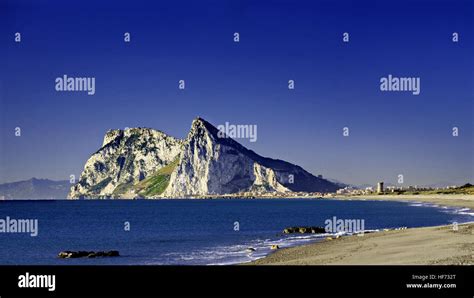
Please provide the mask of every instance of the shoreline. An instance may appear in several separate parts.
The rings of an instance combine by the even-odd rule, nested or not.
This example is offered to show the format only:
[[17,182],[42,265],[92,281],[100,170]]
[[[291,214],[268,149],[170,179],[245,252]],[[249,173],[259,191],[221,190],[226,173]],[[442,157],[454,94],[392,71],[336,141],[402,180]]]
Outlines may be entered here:
[[[366,234],[362,236],[352,235],[330,240],[325,240],[299,246],[285,248],[276,251],[262,258],[242,265],[474,265],[474,216],[472,222],[459,224],[456,232],[452,225],[434,226],[396,230],[382,231]],[[334,200],[376,200],[434,204],[434,205],[474,209],[474,195],[376,195],[374,196],[351,196],[336,198]]]
[[[341,201],[341,208],[347,205],[342,201],[383,201],[402,202],[408,205],[419,203],[438,209],[448,206],[452,207],[454,212],[464,215],[459,226],[459,232],[453,232],[452,225],[438,226],[428,226],[403,230],[393,229],[388,230],[381,228],[377,230],[368,231],[362,236],[342,236],[337,238],[333,235],[324,235],[320,238],[294,244],[290,246],[285,244],[280,245],[280,249],[270,250],[270,246],[266,245],[264,253],[255,254],[252,261],[248,259],[230,263],[229,265],[348,265],[362,265],[441,264],[474,264],[474,195],[442,194],[444,195],[375,195],[345,196],[325,198],[287,198],[286,201],[302,199],[315,204],[322,201]],[[283,198],[258,198],[257,200],[277,200]],[[195,199],[164,199],[169,200],[197,200]],[[466,240],[462,235],[467,235],[472,238]],[[143,199],[143,201],[161,201],[150,199]],[[92,201],[114,201],[112,200],[88,200]],[[221,199],[232,201],[231,197]],[[332,237],[331,241],[325,238]],[[130,201],[128,200],[114,200],[118,201]],[[444,223],[438,221],[438,225]]]
[[333,198],[336,200],[357,200],[361,201],[370,200],[393,201],[404,202],[413,202],[428,203],[438,205],[452,207],[469,208],[474,210],[474,195],[439,194],[437,195],[369,195],[347,196],[342,196],[338,198]]

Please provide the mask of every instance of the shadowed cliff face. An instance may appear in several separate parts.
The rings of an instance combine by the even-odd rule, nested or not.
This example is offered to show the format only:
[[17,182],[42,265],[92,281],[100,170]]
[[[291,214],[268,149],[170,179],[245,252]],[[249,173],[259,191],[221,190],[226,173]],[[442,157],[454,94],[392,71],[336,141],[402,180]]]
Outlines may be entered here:
[[247,191],[259,192],[320,191],[329,192],[338,189],[336,184],[314,176],[300,167],[287,162],[263,157],[246,148],[230,138],[219,136],[218,129],[202,118],[198,118],[193,121],[188,137],[181,141],[156,130],[145,128],[137,128],[125,130],[113,130],[106,133],[103,145],[88,161],[78,183],[71,188],[69,198],[88,197],[118,197],[122,198],[137,197],[176,197],[213,194],[228,194]]

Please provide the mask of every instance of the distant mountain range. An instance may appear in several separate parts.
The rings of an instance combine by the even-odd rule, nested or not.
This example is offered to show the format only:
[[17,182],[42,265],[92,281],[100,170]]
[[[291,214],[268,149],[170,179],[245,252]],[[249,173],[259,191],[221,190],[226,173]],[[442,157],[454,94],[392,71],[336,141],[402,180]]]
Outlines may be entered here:
[[71,186],[70,182],[68,180],[62,181],[56,181],[45,179],[39,179],[33,178],[28,180],[9,183],[0,184],[0,199],[65,199],[67,196]]
[[306,192],[333,192],[340,188],[340,185],[313,175],[299,166],[280,160],[263,157],[246,148],[231,138],[221,134],[218,129],[202,118],[198,118],[193,121],[189,135],[184,139],[177,139],[160,131],[148,128],[134,128],[123,130],[111,130],[106,133],[102,147],[89,158],[77,184],[70,189],[69,198],[134,198],[138,197],[149,198],[169,197],[173,198],[240,193],[244,192],[259,193],[276,192],[280,193],[301,191]]

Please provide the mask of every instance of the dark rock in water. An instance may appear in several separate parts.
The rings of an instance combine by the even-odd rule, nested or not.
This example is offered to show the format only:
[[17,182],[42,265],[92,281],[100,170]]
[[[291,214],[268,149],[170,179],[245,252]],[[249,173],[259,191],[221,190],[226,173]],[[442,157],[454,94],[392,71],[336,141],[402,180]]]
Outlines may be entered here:
[[58,255],[59,258],[68,258],[70,254],[70,252],[68,251],[62,251],[64,252],[60,252]]
[[90,251],[63,251],[58,254],[59,259],[60,258],[80,258],[85,257],[89,258],[102,257],[114,257],[119,256],[119,252],[114,250],[111,251],[96,251],[98,252]]
[[300,233],[311,233],[315,234],[326,233],[325,229],[321,227],[316,227],[291,227],[284,229],[283,233],[285,234]]
[[120,256],[118,251],[112,250],[114,251],[110,251],[106,253],[107,255],[107,256],[111,257]]

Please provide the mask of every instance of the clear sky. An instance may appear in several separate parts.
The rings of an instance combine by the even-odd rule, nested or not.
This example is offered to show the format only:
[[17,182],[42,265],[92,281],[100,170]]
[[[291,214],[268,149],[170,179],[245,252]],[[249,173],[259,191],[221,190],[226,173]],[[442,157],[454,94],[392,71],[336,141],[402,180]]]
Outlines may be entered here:
[[[88,157],[100,147],[105,132],[109,129],[140,126],[159,129],[177,137],[185,137],[194,118],[199,115],[212,123],[257,124],[258,140],[254,143],[242,141],[244,145],[262,155],[298,164],[310,172],[351,184],[375,183],[381,180],[394,183],[402,173],[406,184],[461,183],[474,180],[473,159],[474,99],[473,0],[418,1],[393,0],[385,1],[187,1],[44,1],[2,0],[0,8],[0,183],[37,177],[64,180],[71,174],[79,175]],[[408,92],[381,92],[379,80],[388,74],[421,78],[421,93],[416,97]],[[84,92],[56,92],[55,79],[63,75],[96,77],[96,94],[90,97]],[[131,43],[124,43],[123,32],[131,32]],[[179,90],[177,82],[182,79],[186,81],[186,90]],[[349,32],[350,43],[342,42],[342,32]],[[459,43],[452,43],[452,32],[459,32]],[[452,126],[459,126],[459,137],[452,137]],[[295,80],[295,90],[289,90],[287,84],[290,79]],[[233,42],[234,32],[240,32],[240,43]],[[342,127],[349,127],[350,136],[342,136]],[[15,32],[21,32],[21,43],[15,43]],[[16,126],[22,128],[21,137],[14,136]]]

